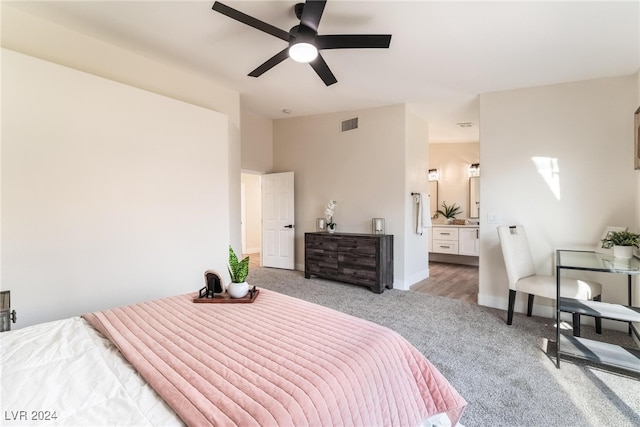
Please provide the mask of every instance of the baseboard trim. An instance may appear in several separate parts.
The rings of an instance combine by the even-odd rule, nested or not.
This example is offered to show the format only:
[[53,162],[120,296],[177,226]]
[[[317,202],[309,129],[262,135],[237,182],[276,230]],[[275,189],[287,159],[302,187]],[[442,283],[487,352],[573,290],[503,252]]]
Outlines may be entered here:
[[394,289],[406,290],[410,290],[411,286],[425,279],[429,278],[429,271],[430,270],[426,269],[410,276],[407,280],[403,281],[394,281]]

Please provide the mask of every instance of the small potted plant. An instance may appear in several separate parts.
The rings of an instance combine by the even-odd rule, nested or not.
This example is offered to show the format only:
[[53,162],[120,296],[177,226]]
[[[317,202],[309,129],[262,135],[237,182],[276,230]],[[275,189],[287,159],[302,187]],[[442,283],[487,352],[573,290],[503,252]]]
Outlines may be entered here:
[[446,204],[446,201],[443,201],[442,205],[442,209],[437,210],[437,214],[443,215],[447,219],[447,223],[451,223],[455,219],[456,215],[460,214],[462,210],[460,206],[456,205],[456,203],[449,205]]
[[246,282],[246,277],[248,276],[249,268],[249,257],[245,257],[242,261],[239,261],[232,247],[229,245],[229,260],[228,265],[231,281],[227,288],[227,292],[231,298],[243,298],[249,291],[249,286]]
[[610,231],[602,241],[603,243],[603,247],[608,249],[613,248],[614,257],[619,258],[631,258],[633,255],[633,248],[640,248],[640,234],[627,231]]

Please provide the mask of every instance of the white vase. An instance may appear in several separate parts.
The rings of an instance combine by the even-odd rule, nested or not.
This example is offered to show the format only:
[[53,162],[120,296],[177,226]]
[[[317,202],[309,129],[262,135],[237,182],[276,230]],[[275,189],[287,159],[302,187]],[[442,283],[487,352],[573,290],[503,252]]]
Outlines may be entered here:
[[615,258],[619,258],[626,259],[632,258],[633,254],[633,246],[617,246],[617,245],[613,247],[613,253]]
[[336,225],[334,224],[330,225],[327,225],[327,231],[330,233],[334,233],[336,228]]
[[228,285],[227,289],[227,293],[229,294],[231,298],[237,299],[238,298],[242,298],[247,295],[249,291],[249,287],[248,283],[244,282],[237,283],[233,282]]

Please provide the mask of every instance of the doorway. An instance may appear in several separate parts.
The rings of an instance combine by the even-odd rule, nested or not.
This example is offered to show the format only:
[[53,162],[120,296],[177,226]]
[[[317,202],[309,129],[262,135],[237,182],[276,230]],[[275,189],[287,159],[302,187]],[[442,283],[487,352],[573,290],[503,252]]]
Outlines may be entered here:
[[261,175],[253,173],[243,173],[241,175],[241,236],[243,256],[250,256],[253,261],[260,260],[262,225],[261,212],[262,208],[261,195]]
[[295,225],[294,172],[286,172],[263,174],[256,174],[241,172],[241,236],[242,252],[244,256],[251,255],[250,259],[260,257],[260,266],[290,269],[295,269]]
[[440,230],[457,226],[446,221],[442,214],[435,215],[437,210],[446,211],[444,204],[459,207],[460,213],[453,217],[457,220],[463,220],[458,231],[461,235],[448,240],[456,241],[449,250],[436,249],[430,240],[429,278],[411,287],[415,290],[477,303],[477,296],[479,292],[479,228],[476,232],[475,227],[480,227],[480,142],[468,142],[466,143],[429,143],[429,171],[430,191],[435,194],[436,210],[432,209],[433,234],[436,227]]

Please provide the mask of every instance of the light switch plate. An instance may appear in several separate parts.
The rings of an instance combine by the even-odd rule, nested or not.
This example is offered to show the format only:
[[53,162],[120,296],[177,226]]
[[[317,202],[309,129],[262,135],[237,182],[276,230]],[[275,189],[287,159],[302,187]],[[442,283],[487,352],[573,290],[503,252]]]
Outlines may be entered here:
[[487,222],[491,224],[497,224],[501,223],[501,216],[499,213],[493,212],[491,212],[487,214]]

